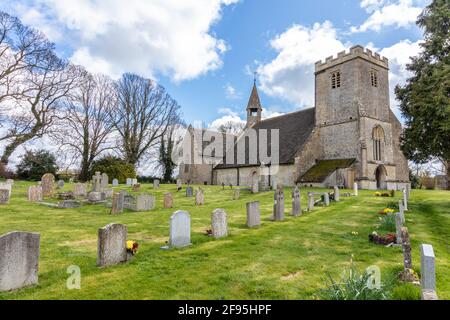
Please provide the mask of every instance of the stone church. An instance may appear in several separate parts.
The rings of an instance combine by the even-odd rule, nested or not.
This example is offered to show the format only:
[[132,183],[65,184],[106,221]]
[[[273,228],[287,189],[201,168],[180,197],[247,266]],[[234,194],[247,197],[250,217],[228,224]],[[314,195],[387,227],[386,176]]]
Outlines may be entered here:
[[[320,61],[315,64],[315,107],[302,110],[263,120],[261,117],[262,107],[255,83],[247,107],[247,129],[252,129],[256,131],[278,129],[279,139],[279,156],[277,165],[260,161],[249,161],[250,143],[246,144],[246,162],[225,161],[225,155],[217,156],[215,160],[204,164],[180,164],[180,178],[186,182],[201,184],[222,184],[238,186],[253,186],[257,183],[262,190],[279,185],[292,186],[296,184],[326,187],[337,185],[351,188],[356,181],[361,189],[387,189],[399,190],[409,184],[409,173],[407,161],[400,149],[401,124],[390,108],[388,72],[389,68],[388,59],[360,46],[354,46],[347,52],[341,52],[335,57],[328,57],[324,62]],[[246,132],[234,138],[234,149],[240,141],[246,140]],[[192,151],[198,155],[203,153],[204,144]],[[224,145],[225,153],[232,152],[233,145]],[[195,131],[191,126],[189,131],[192,136]],[[208,134],[207,130],[202,130],[199,134]],[[262,147],[259,139],[256,148]],[[268,148],[271,149],[269,137]]]

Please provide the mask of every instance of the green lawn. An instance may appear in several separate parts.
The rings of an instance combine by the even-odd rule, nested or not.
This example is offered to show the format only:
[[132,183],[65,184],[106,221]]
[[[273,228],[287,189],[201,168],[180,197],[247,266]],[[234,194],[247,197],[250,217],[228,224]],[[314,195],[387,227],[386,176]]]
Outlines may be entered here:
[[[41,233],[39,285],[17,291],[0,294],[0,299],[315,299],[319,289],[324,287],[326,272],[337,278],[348,267],[352,255],[358,269],[363,270],[372,264],[381,267],[382,279],[403,269],[401,248],[388,248],[368,243],[368,236],[378,225],[378,212],[392,201],[397,202],[401,195],[398,191],[395,199],[375,197],[373,191],[360,191],[360,197],[341,197],[341,203],[332,203],[330,207],[316,207],[314,211],[295,218],[287,216],[285,222],[270,222],[274,193],[268,192],[254,195],[242,190],[240,201],[232,201],[232,190],[214,186],[205,187],[205,206],[194,207],[194,198],[186,198],[184,192],[176,193],[176,185],[163,185],[155,193],[150,185],[144,185],[142,190],[155,194],[158,200],[156,210],[142,213],[127,212],[119,216],[111,216],[103,205],[88,205],[75,209],[54,209],[27,202],[27,188],[31,183],[16,182],[13,188],[13,195],[9,205],[0,207],[0,234],[17,230]],[[433,245],[436,257],[437,293],[441,299],[450,299],[450,193],[446,191],[413,191],[409,204],[410,210],[406,215],[406,224],[410,231],[414,269],[420,273],[419,245],[426,242]],[[96,267],[97,234],[98,228],[112,222],[122,223],[128,226],[129,238],[138,242],[140,251],[132,262],[104,269]],[[167,251],[159,249],[168,239],[170,214],[179,209],[189,210],[191,217],[193,246],[184,249]],[[210,215],[215,208],[224,208],[228,214],[229,238],[215,240],[204,233],[210,226]],[[247,229],[245,203],[252,200],[259,200],[261,204],[262,225],[256,229]],[[71,264],[81,267],[81,290],[66,290],[67,269]],[[162,210],[163,193],[168,191],[175,193],[175,209]],[[286,212],[291,208],[291,189],[286,189]],[[306,189],[302,189],[302,209],[306,208]],[[351,236],[352,231],[358,232],[359,236]],[[67,183],[65,189],[69,190],[73,187]]]

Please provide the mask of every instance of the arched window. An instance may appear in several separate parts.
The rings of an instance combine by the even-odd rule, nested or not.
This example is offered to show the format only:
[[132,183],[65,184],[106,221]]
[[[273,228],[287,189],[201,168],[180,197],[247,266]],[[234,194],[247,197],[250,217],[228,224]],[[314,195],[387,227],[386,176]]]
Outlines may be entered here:
[[378,161],[382,161],[382,151],[383,153],[382,147],[384,140],[384,133],[383,129],[379,126],[376,126],[373,130],[372,136],[373,140],[373,154],[374,160]]

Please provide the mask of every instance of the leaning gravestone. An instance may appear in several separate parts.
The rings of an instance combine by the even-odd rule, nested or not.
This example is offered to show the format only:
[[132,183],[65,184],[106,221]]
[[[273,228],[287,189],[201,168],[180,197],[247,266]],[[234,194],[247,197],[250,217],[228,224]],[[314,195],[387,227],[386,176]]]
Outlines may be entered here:
[[294,190],[292,192],[292,210],[291,215],[293,216],[297,216],[301,215],[301,210],[300,195],[300,191],[297,186],[296,186]]
[[102,189],[104,189],[108,187],[109,183],[109,178],[107,174],[106,173],[102,173],[101,178],[101,185]]
[[247,214],[247,226],[250,228],[258,226],[261,224],[260,213],[259,201],[254,201],[256,202],[250,202],[246,204]]
[[119,186],[119,183],[118,179],[113,179],[112,184],[113,187],[115,187]]
[[10,192],[8,189],[0,189],[0,205],[4,205],[9,204]]
[[274,199],[273,216],[273,220],[276,221],[283,221],[284,219],[284,193],[283,188],[279,187],[274,193]]
[[193,195],[193,188],[191,187],[187,187],[186,190],[186,197],[192,197]]
[[240,196],[240,190],[241,189],[237,188],[234,190],[233,199],[234,200],[239,200]]
[[127,259],[126,243],[127,239],[127,226],[120,224],[108,224],[108,225],[98,230],[98,250],[97,265],[100,267],[115,265],[126,261]]
[[57,184],[57,188],[60,189],[64,188],[65,183],[64,180],[58,180]]
[[87,196],[88,187],[86,183],[76,183],[74,186],[74,190],[73,192],[74,196],[85,197]]
[[163,249],[176,248],[180,248],[185,247],[191,245],[190,236],[191,236],[190,223],[190,214],[186,211],[177,211],[170,217],[170,233],[168,245],[167,247],[163,247]]
[[155,189],[159,189],[160,184],[160,180],[156,179],[153,181],[153,188]]
[[47,173],[43,175],[41,179],[41,183],[43,195],[43,197],[49,197],[53,195],[53,190],[55,178],[53,174],[49,173]]
[[195,204],[198,205],[204,205],[204,193],[203,189],[199,188],[196,192],[195,200]]
[[33,202],[38,202],[42,201],[42,187],[40,186],[30,186],[28,189],[28,201]]
[[125,194],[122,192],[118,192],[120,193],[114,193],[112,199],[111,215],[112,214],[118,214],[123,213],[124,207],[124,198]]
[[222,209],[217,209],[212,212],[211,219],[211,226],[212,236],[215,238],[220,238],[225,237],[228,235],[227,226],[227,217],[226,212]]
[[334,187],[334,201],[339,202],[340,200],[340,191],[338,186],[334,186],[333,189]]
[[39,283],[38,282],[38,272],[40,241],[40,235],[36,233],[20,232],[11,232],[4,235],[0,236],[0,291],[7,291],[17,289]]
[[165,209],[172,208],[173,206],[173,197],[171,193],[165,193],[164,196],[164,207]]

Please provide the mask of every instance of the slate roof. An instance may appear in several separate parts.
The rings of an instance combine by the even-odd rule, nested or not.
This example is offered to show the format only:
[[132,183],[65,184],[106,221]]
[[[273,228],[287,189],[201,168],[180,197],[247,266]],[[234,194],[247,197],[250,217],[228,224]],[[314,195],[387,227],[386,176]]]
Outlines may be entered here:
[[320,160],[312,167],[300,178],[300,182],[307,182],[320,183],[322,182],[337,169],[342,168],[348,168],[354,163],[356,159],[352,158],[353,159],[338,159],[324,160]]
[[252,109],[256,108],[258,109],[262,109],[262,108],[256,85],[256,83],[254,83],[250,97],[248,102],[247,109]]
[[[299,151],[310,135],[315,125],[315,108],[310,108],[290,113],[284,115],[263,120],[255,124],[252,128],[256,130],[259,137],[259,130],[264,129],[268,129],[268,154],[270,154],[271,147],[270,146],[270,129],[279,129],[279,153],[279,164],[293,164],[295,161],[295,154]],[[234,164],[230,164],[222,163],[214,168],[219,169],[242,167],[260,165],[259,158],[257,163],[250,163],[248,159],[248,153],[249,147],[247,142],[246,147],[246,162],[243,164],[236,164],[237,144],[235,144],[235,160]]]

